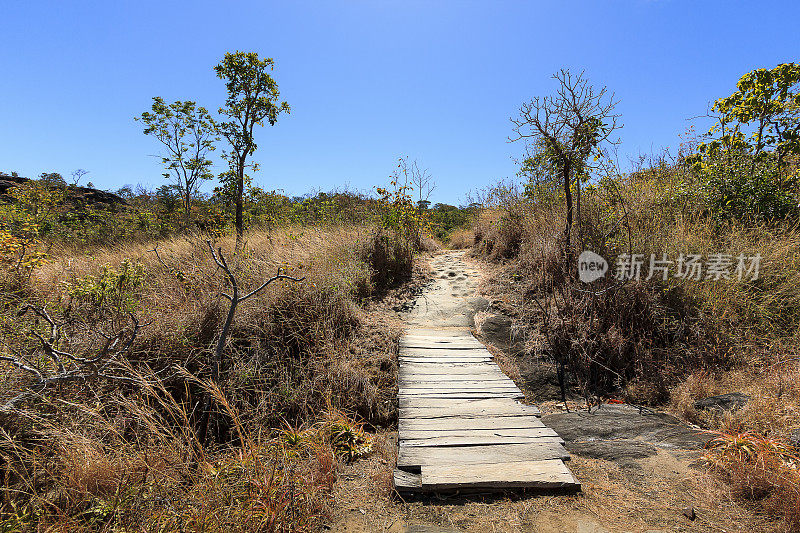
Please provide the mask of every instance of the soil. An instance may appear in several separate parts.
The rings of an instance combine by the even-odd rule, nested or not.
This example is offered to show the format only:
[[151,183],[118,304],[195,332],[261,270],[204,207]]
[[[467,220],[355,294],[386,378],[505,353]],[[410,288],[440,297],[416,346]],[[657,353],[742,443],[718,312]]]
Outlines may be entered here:
[[570,403],[570,412],[565,412],[558,387],[552,385],[551,369],[545,364],[525,362],[510,321],[499,312],[503,306],[488,294],[487,276],[493,269],[459,252],[447,251],[434,256],[430,263],[432,280],[412,306],[400,313],[403,321],[416,327],[470,328],[489,347],[505,372],[516,381],[530,403],[536,402],[545,414],[543,421],[560,433],[573,457],[567,464],[584,488],[580,494],[562,495],[510,492],[441,498],[436,496],[404,501],[392,490],[392,477],[397,451],[397,430],[388,429],[375,435],[374,452],[368,457],[341,466],[333,501],[332,519],[325,529],[339,533],[384,532],[576,532],[585,533],[665,531],[740,531],[759,532],[774,531],[776,526],[732,500],[725,485],[714,478],[704,466],[702,446],[709,436],[666,413],[622,405],[604,405],[587,410],[576,401]]

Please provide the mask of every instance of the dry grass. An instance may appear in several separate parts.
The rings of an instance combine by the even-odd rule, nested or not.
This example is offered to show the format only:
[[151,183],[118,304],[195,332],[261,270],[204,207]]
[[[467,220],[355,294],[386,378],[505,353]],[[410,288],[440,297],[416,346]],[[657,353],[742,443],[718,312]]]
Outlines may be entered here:
[[[246,236],[242,253],[234,260],[232,236],[216,241],[233,265],[243,292],[253,289],[279,269],[306,279],[299,283],[275,283],[239,307],[226,350],[226,362],[219,388],[208,381],[211,354],[227,308],[223,275],[213,265],[206,243],[198,238],[175,237],[154,243],[131,243],[111,248],[76,248],[61,244],[52,250],[52,260],[37,270],[23,294],[5,296],[2,303],[9,312],[0,329],[4,350],[31,354],[40,348],[28,332],[42,327],[29,316],[14,319],[11,311],[28,302],[46,306],[63,327],[63,347],[82,354],[103,344],[99,331],[113,331],[118,318],[71,294],[70,288],[99,273],[105,264],[115,269],[125,261],[144,266],[144,282],[134,290],[135,314],[144,325],[126,364],[137,386],[98,381],[64,384],[0,414],[1,529],[36,526],[44,530],[111,530],[122,526],[140,530],[293,531],[313,529],[326,514],[343,442],[357,445],[361,428],[341,411],[372,425],[390,423],[396,416],[396,342],[400,329],[377,304],[364,305],[411,275],[411,257],[373,227],[293,227],[269,232],[254,231]],[[210,432],[214,446],[206,447],[194,437],[202,398],[212,390],[216,412]],[[3,362],[1,401],[6,401],[30,382],[24,375]]]
[[[630,251],[643,255],[646,268],[651,253],[675,259],[680,254],[761,255],[759,280],[740,282],[735,276],[728,280],[651,280],[617,286],[612,280],[593,283],[594,295],[579,291],[586,288],[564,269],[563,210],[557,205],[529,200],[502,186],[472,228],[477,252],[487,258],[505,264],[503,279],[497,280],[513,304],[512,314],[528,331],[529,345],[536,354],[567,361],[568,371],[576,376],[582,394],[614,395],[636,403],[668,404],[688,421],[731,435],[750,432],[757,437],[784,444],[800,427],[800,402],[797,340],[800,334],[800,232],[794,224],[774,225],[717,221],[709,217],[677,168],[663,165],[619,179],[619,193],[611,195],[601,187],[583,192],[583,226],[573,230],[573,258],[583,249],[594,250],[614,265],[619,254]],[[748,496],[748,501],[771,514],[784,515],[789,528],[800,529],[794,462],[759,456],[755,461],[728,460],[726,477],[734,484],[736,497],[744,498],[750,486],[760,497]],[[743,392],[753,397],[744,409],[722,416],[694,409],[696,399],[729,392]]]
[[458,250],[472,247],[475,243],[475,233],[473,228],[458,228],[451,233],[447,242],[449,248]]

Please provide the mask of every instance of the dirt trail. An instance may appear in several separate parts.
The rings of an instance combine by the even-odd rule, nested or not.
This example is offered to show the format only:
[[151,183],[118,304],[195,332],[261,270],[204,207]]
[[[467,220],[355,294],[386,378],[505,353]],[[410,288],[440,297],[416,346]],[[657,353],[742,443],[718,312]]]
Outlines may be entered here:
[[476,291],[480,281],[480,273],[478,269],[464,260],[465,251],[444,252],[434,257],[430,263],[433,280],[416,301],[412,310],[404,319],[410,328],[450,329],[455,328],[465,330],[473,326],[474,304]]
[[[568,414],[555,412],[544,419],[562,435],[573,455],[568,467],[583,485],[583,492],[576,495],[538,495],[514,493],[445,498],[430,497],[404,501],[392,492],[392,474],[397,456],[397,431],[388,430],[377,435],[373,455],[343,467],[335,489],[334,519],[329,530],[340,533],[393,532],[511,532],[579,533],[683,531],[748,531],[752,533],[772,531],[770,524],[730,498],[727,487],[705,473],[700,461],[702,454],[695,439],[672,416],[656,413],[643,419],[638,410],[624,406],[603,407],[597,414],[584,411]],[[401,317],[410,327],[462,333],[472,327],[475,310],[494,312],[488,299],[480,297],[487,277],[500,274],[493,267],[477,262],[461,252],[446,251],[431,258],[432,281]],[[540,398],[535,374],[543,367],[506,354],[502,357],[519,365],[519,386],[529,398]],[[497,354],[507,346],[497,345],[493,351]],[[692,520],[684,514],[688,510],[695,514]]]

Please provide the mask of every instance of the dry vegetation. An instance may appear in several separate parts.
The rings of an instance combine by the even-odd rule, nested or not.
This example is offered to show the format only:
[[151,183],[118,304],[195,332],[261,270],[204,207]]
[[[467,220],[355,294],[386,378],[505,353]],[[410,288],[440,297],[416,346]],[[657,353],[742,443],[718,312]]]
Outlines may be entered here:
[[[109,367],[126,382],[99,377],[53,383],[0,410],[0,474],[3,488],[0,503],[0,530],[155,530],[280,531],[313,529],[327,514],[338,463],[369,451],[370,442],[361,425],[387,424],[395,418],[396,340],[400,330],[375,298],[408,277],[412,263],[407,251],[374,227],[304,227],[249,232],[234,268],[244,291],[254,288],[280,269],[306,279],[301,283],[277,282],[239,307],[226,350],[227,366],[219,383],[209,381],[209,359],[227,309],[224,275],[213,264],[203,238],[178,236],[155,242],[127,243],[108,248],[73,247],[56,243],[50,248],[50,260],[8,284],[3,294],[2,353],[52,371],[43,342],[32,334],[37,331],[48,341],[49,325],[32,311],[18,317],[16,311],[27,305],[41,306],[58,325],[57,351],[88,359],[109,343],[103,336],[121,331],[121,339],[132,342],[131,350]],[[2,361],[2,402],[6,403],[37,380],[8,361]],[[212,394],[215,413],[207,442],[198,442],[196,431],[204,394]],[[233,237],[223,237],[217,243],[232,260]],[[63,356],[67,370],[81,361]],[[142,326],[133,337],[132,316]]]
[[[732,484],[734,494],[754,509],[783,517],[783,527],[793,531],[800,527],[800,476],[797,472],[798,454],[793,437],[800,426],[800,393],[797,346],[800,335],[800,234],[793,223],[720,220],[706,210],[696,184],[680,160],[671,163],[661,158],[629,175],[603,181],[583,191],[582,222],[572,256],[587,248],[607,258],[613,272],[617,256],[630,251],[644,256],[643,277],[638,281],[618,282],[609,275],[587,287],[564,267],[563,210],[557,196],[533,196],[511,186],[497,186],[486,199],[490,207],[477,218],[471,238],[459,235],[459,242],[474,241],[474,253],[503,265],[503,275],[496,280],[496,290],[508,297],[510,315],[525,329],[530,357],[547,357],[565,369],[568,394],[577,394],[592,402],[613,398],[636,404],[667,405],[689,421],[718,433],[707,454],[713,469]],[[645,279],[650,253],[660,259],[665,252],[672,261],[680,254],[761,255],[760,277],[753,281],[727,280]],[[719,416],[693,407],[697,399],[729,392],[741,392],[752,396],[745,408]]]

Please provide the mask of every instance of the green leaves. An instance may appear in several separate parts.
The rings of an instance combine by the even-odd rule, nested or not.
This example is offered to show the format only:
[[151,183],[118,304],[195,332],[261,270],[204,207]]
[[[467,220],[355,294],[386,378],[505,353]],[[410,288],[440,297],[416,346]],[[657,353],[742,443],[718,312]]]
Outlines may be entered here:
[[718,123],[708,131],[709,137],[718,136],[717,142],[729,149],[745,149],[759,159],[764,151],[774,152],[779,166],[784,164],[786,156],[793,154],[800,154],[800,94],[797,89],[800,82],[800,65],[793,63],[783,63],[772,69],[756,69],[742,76],[737,84],[737,92],[714,103],[712,110],[720,114]]
[[188,224],[191,208],[191,199],[198,189],[200,182],[213,177],[210,169],[212,162],[207,156],[216,149],[214,143],[218,140],[217,125],[206,109],[192,101],[178,101],[168,104],[160,97],[154,97],[151,110],[134,119],[144,124],[144,134],[153,136],[164,146],[165,152],[162,157],[162,163],[166,169],[165,178],[173,178],[180,190]]
[[270,74],[274,67],[273,58],[260,59],[256,52],[238,52],[226,53],[223,59],[214,69],[220,79],[226,80],[227,98],[224,106],[218,112],[229,119],[219,124],[219,133],[227,139],[232,151],[223,153],[223,157],[227,160],[235,180],[236,226],[237,234],[241,235],[243,231],[243,215],[244,177],[248,157],[254,153],[257,147],[254,138],[254,126],[263,126],[265,121],[272,125],[276,124],[278,115],[284,112],[289,113],[290,108],[287,102],[278,102],[280,95],[277,84]]

